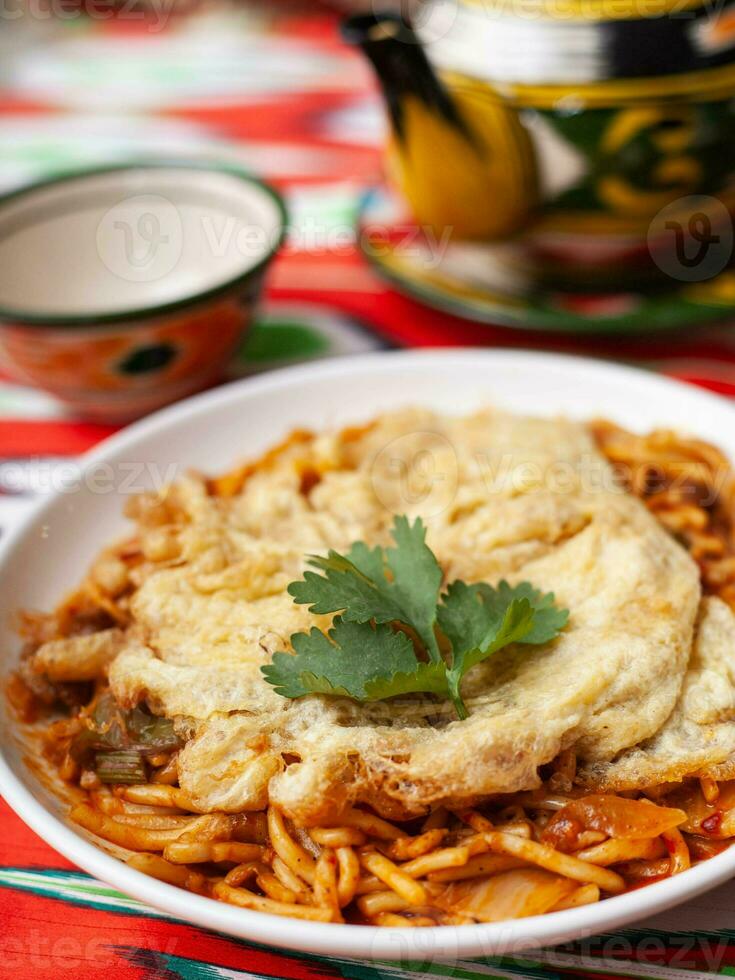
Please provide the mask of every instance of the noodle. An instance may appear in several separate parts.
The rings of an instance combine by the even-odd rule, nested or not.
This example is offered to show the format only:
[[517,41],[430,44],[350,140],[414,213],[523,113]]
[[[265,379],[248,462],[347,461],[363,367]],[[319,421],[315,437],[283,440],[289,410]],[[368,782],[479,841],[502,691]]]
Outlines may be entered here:
[[317,862],[314,885],[314,898],[317,905],[332,908],[332,921],[343,921],[340,909],[341,909],[338,893],[337,871],[338,867],[336,856],[330,848],[324,848]]
[[287,916],[325,922],[332,918],[332,909],[276,901],[272,899],[259,896],[249,890],[229,885],[224,881],[217,881],[212,887],[214,896],[228,903],[249,909],[282,916]]
[[145,853],[134,853],[127,860],[127,864],[135,869],[162,881],[199,893],[205,893],[207,881],[204,876],[185,867],[174,865],[155,854]]
[[358,855],[361,865],[383,882],[410,905],[423,905],[426,901],[426,893],[425,888],[387,858],[376,851],[363,850]]
[[[407,824],[390,822],[367,808],[349,807],[331,826],[297,827],[275,805],[255,813],[201,813],[178,784],[177,749],[167,745],[146,757],[147,782],[109,787],[73,759],[69,747],[106,691],[105,667],[121,627],[130,622],[129,599],[137,577],[150,561],[177,561],[176,502],[170,495],[141,497],[132,504],[142,524],[157,531],[143,551],[136,540],[101,555],[81,589],[51,617],[27,614],[23,625],[31,646],[58,640],[48,651],[50,675],[66,680],[91,682],[92,701],[71,718],[48,725],[45,735],[46,752],[66,778],[81,785],[86,797],[71,810],[71,820],[97,837],[133,852],[126,860],[132,868],[168,883],[246,909],[320,922],[359,922],[392,928],[493,921],[492,908],[478,916],[451,906],[451,889],[479,886],[500,875],[506,883],[543,870],[562,879],[563,892],[549,911],[579,907],[658,878],[678,874],[726,846],[726,841],[688,832],[689,823],[661,830],[640,818],[617,837],[612,827],[573,825],[572,837],[559,841],[546,832],[580,796],[574,788],[576,756],[566,748],[547,768],[541,788],[454,813],[443,807]],[[735,606],[735,481],[725,457],[710,445],[663,430],[641,437],[607,422],[594,422],[590,431],[623,482],[689,550],[701,569],[704,590]],[[237,494],[250,475],[308,437],[299,432],[257,463],[208,482],[211,494],[227,497]],[[722,814],[734,788],[707,777],[690,782],[700,811]],[[11,684],[12,700],[25,720],[33,720],[38,700],[18,675]],[[665,806],[670,787],[653,787],[645,794]]]
[[627,489],[642,498],[658,519],[682,541],[700,566],[705,592],[718,596],[735,609],[735,479],[728,460],[713,446],[695,439],[686,439],[669,430],[657,430],[644,436],[631,433],[607,421],[596,421],[590,427],[601,451],[613,465]]
[[264,867],[258,870],[256,877],[256,884],[267,896],[279,902],[290,904],[296,904],[301,896],[301,892],[292,890],[282,884],[278,877]]
[[225,876],[224,881],[228,884],[234,887],[238,887],[244,884],[251,879],[255,878],[268,870],[267,866],[258,861],[238,865],[230,870]]
[[284,863],[294,874],[303,879],[309,884],[313,886],[316,875],[316,863],[311,855],[289,835],[282,814],[274,807],[269,807],[268,812],[268,827],[270,838],[270,842],[274,850]]
[[[576,798],[519,793],[510,806],[506,800],[493,821],[491,810],[441,814],[442,827],[430,827],[414,836],[364,809],[351,809],[338,826],[309,829],[318,858],[300,844],[283,813],[271,806],[267,811],[268,845],[235,841],[237,818],[224,814],[180,813],[184,797],[175,787],[152,783],[111,791],[104,787],[88,794],[88,801],[73,808],[72,819],[97,836],[136,852],[127,860],[131,867],[168,882],[245,908],[321,921],[361,921],[377,925],[430,925],[478,921],[471,916],[442,909],[433,902],[453,882],[479,880],[535,865],[580,885],[553,907],[553,912],[599,901],[602,894],[615,894],[640,881],[679,873],[692,865],[688,835],[673,827],[656,837],[617,838],[580,828],[574,855],[540,842],[547,821],[548,807],[559,810]],[[217,867],[222,871],[198,872],[197,867]],[[497,818],[511,814],[516,818],[510,824]],[[710,800],[714,787],[705,785]]]
[[691,860],[689,850],[680,830],[673,828],[660,835],[670,853],[670,874],[674,875],[686,870],[691,866]]
[[566,854],[547,845],[519,838],[509,834],[491,833],[486,836],[493,852],[508,854],[557,874],[580,882],[597,884],[601,890],[613,893],[625,891],[625,881],[620,875]]
[[410,907],[410,903],[393,891],[381,891],[359,898],[357,904],[360,911],[367,917],[371,917],[384,912],[396,912],[405,910]]
[[436,872],[449,868],[461,867],[467,863],[471,854],[470,848],[466,846],[457,846],[457,847],[441,849],[414,859],[400,866],[403,872],[415,878],[422,878]]
[[601,866],[607,866],[635,859],[652,859],[660,857],[664,852],[661,842],[658,838],[638,839],[609,839],[604,842],[577,852],[575,856],[581,860]]
[[392,859],[398,861],[405,861],[424,856],[440,845],[447,833],[446,828],[437,828],[426,831],[419,836],[413,837],[397,838],[386,850],[386,854]]
[[164,856],[168,861],[176,864],[232,862],[236,864],[242,864],[263,860],[263,848],[258,845],[233,842],[222,842],[206,843],[177,841],[166,846],[164,850]]
[[360,876],[360,868],[359,861],[352,847],[340,847],[335,851],[339,870],[337,891],[340,909],[348,906],[355,896]]
[[[309,903],[311,894],[308,888],[300,878],[275,854],[272,859],[272,865],[273,871],[280,882],[292,892],[296,894],[299,901]],[[351,849],[349,853],[353,853]]]
[[394,825],[371,813],[362,810],[352,809],[342,818],[345,824],[359,829],[369,836],[375,837],[381,840],[396,840],[404,836],[401,830]]
[[320,846],[338,848],[357,846],[365,845],[368,837],[361,831],[353,827],[337,827],[335,828],[315,828],[308,830],[313,841]]

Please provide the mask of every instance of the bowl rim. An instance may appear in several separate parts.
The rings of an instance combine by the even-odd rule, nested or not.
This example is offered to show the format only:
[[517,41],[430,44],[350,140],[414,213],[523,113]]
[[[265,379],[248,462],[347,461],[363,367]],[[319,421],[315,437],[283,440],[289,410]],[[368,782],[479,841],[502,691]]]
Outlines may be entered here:
[[119,312],[68,314],[35,314],[26,310],[0,305],[0,325],[45,328],[78,327],[86,329],[117,324],[137,326],[152,319],[197,306],[220,297],[265,270],[281,247],[286,237],[289,214],[284,198],[274,186],[237,164],[221,161],[158,157],[150,159],[136,157],[118,163],[67,170],[29,183],[0,195],[0,215],[7,204],[29,197],[47,188],[106,174],[174,169],[225,174],[238,178],[241,182],[269,198],[276,207],[278,218],[277,233],[271,246],[255,265],[217,285],[168,302],[133,308]]
[[[495,923],[415,929],[311,922],[244,909],[191,893],[134,870],[47,809],[15,773],[0,748],[0,787],[7,802],[36,833],[74,864],[130,896],[181,920],[260,944],[319,956],[412,962],[451,961],[469,968],[468,957],[510,954],[597,935],[649,917],[699,895],[735,876],[735,845],[682,874],[595,904],[544,915]],[[516,350],[456,348],[450,350],[386,351],[303,364],[236,381],[161,410],[111,436],[81,458],[85,470],[136,448],[137,442],[186,423],[188,417],[205,415],[233,399],[287,392],[292,383],[329,381],[335,375],[402,370],[424,370],[454,361],[476,371],[478,358],[495,368],[512,370],[533,364],[554,370],[583,370],[597,376],[602,386],[612,371],[625,381],[632,398],[677,392],[705,409],[729,412],[735,422],[735,409],[724,399],[694,386],[636,368],[590,358]],[[38,501],[0,541],[0,563],[9,559],[17,548],[27,547],[31,533],[62,490]]]

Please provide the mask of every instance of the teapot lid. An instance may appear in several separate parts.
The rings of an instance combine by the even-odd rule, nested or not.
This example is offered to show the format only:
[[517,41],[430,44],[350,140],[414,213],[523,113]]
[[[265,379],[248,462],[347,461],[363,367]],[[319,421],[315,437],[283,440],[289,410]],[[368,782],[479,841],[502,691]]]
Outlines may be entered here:
[[[657,79],[735,65],[735,0],[728,0],[714,8],[709,0],[429,0],[414,18],[414,27],[433,65],[469,78],[499,84],[576,86],[622,79]],[[729,80],[731,94],[735,94],[735,72]]]
[[478,10],[491,15],[498,12],[506,12],[517,17],[536,18],[540,17],[558,20],[582,20],[605,21],[648,19],[682,15],[688,20],[692,16],[686,12],[708,6],[711,13],[712,5],[706,0],[456,0],[454,6]]

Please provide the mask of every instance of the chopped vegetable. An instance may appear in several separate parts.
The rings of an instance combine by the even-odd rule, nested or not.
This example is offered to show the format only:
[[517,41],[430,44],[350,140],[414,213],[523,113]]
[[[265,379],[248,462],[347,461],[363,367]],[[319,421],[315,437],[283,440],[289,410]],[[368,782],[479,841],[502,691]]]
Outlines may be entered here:
[[[173,722],[168,719],[156,717],[140,706],[128,711],[121,710],[108,691],[98,699],[91,713],[83,719],[84,727],[73,739],[70,745],[70,755],[81,765],[93,765],[98,776],[102,782],[138,783],[146,781],[145,757],[179,749],[181,743],[173,728]],[[119,778],[113,778],[117,772]]]
[[95,773],[102,783],[120,784],[125,783],[132,784],[145,783],[147,779],[146,769],[141,754],[135,751],[95,753]]
[[543,914],[568,897],[579,887],[578,883],[567,878],[536,868],[521,868],[486,877],[482,877],[450,884],[444,892],[435,900],[439,906],[453,913],[462,912],[481,922],[495,922]]
[[172,751],[180,747],[180,740],[175,733],[172,720],[152,715],[139,706],[124,714],[124,722],[128,735],[132,742],[139,751],[149,754],[155,754]]
[[703,835],[709,838],[726,839],[735,836],[735,781],[718,782],[719,794],[716,802],[710,804],[704,799],[698,780],[684,783],[665,797],[666,805],[679,808],[686,814],[686,821],[679,825],[679,829],[689,834]]
[[[565,626],[569,613],[556,607],[553,594],[544,595],[526,582],[512,588],[505,580],[495,589],[486,583],[470,585],[454,581],[441,596],[442,570],[425,541],[425,530],[420,518],[412,525],[406,517],[396,517],[393,532],[395,547],[386,549],[355,543],[345,556],[331,550],[327,557],[311,557],[309,564],[323,574],[307,570],[302,581],[290,584],[289,592],[297,603],[306,604],[314,614],[340,613],[328,634],[316,629],[290,637],[295,654],[279,652],[261,669],[266,680],[284,697],[296,698],[315,693],[349,697],[358,701],[379,700],[412,693],[430,694],[453,700],[459,719],[468,717],[460,690],[463,677],[472,667],[513,643],[542,644],[553,640]],[[442,633],[450,649],[448,663],[442,656],[436,629]],[[408,627],[417,638],[417,644],[400,627]]]
[[614,839],[632,839],[651,838],[683,824],[687,814],[681,809],[657,805],[647,800],[635,800],[608,794],[594,794],[571,801],[555,814],[544,830],[542,841],[565,850],[564,843],[575,838],[581,830],[592,830],[601,832]]

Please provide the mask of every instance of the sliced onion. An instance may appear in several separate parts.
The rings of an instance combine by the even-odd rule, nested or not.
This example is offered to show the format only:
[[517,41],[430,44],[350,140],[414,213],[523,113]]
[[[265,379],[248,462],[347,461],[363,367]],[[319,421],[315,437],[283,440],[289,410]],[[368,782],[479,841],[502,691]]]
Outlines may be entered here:
[[685,822],[678,828],[688,833],[719,840],[735,837],[735,782],[719,782],[720,791],[716,803],[708,804],[703,796],[698,782],[691,782],[667,796],[667,802],[675,803],[685,814]]
[[446,911],[463,913],[483,922],[494,922],[542,914],[570,895],[579,887],[578,883],[537,868],[525,868],[508,871],[491,877],[456,882],[449,885],[433,902]]
[[681,809],[659,806],[646,800],[632,800],[614,795],[596,794],[571,801],[553,817],[544,830],[543,841],[555,845],[569,842],[571,828],[600,831],[610,837],[626,839],[647,838],[654,837],[683,823],[686,819],[686,813]]

